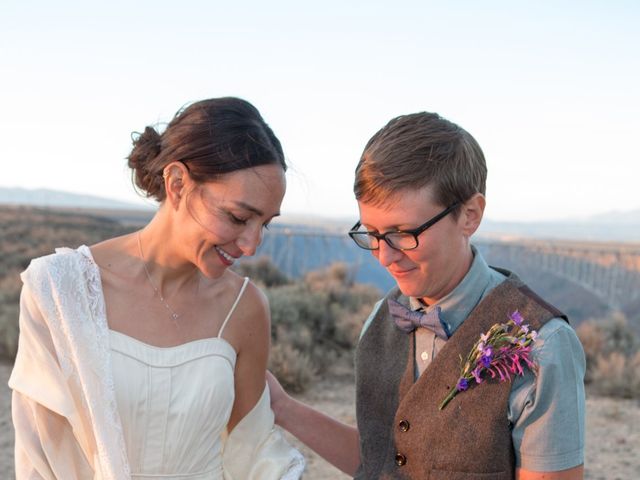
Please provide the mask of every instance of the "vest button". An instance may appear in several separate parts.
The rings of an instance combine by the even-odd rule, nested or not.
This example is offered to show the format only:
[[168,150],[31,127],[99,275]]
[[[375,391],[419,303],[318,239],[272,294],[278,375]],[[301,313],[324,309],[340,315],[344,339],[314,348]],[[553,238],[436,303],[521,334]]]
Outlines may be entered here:
[[408,431],[410,427],[410,423],[406,420],[403,420],[399,422],[398,426],[401,432],[406,432]]
[[403,466],[406,464],[407,460],[405,456],[406,455],[400,454],[402,453],[397,453],[395,457],[395,462],[397,466]]

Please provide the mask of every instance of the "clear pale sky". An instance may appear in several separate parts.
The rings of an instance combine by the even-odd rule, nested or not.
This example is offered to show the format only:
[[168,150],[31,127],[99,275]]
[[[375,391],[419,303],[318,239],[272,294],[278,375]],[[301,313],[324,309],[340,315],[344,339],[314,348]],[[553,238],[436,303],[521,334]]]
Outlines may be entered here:
[[0,159],[2,167],[0,186],[55,189],[99,195],[139,203],[125,165],[132,131],[142,131],[146,125],[169,120],[180,106],[201,98],[235,95],[253,102],[282,141],[291,169],[283,213],[303,213],[356,218],[358,210],[352,196],[353,171],[365,143],[374,132],[396,115],[424,110],[435,111],[461,125],[477,139],[485,152],[489,169],[487,217],[496,220],[533,220],[581,217],[616,210],[640,209],[640,27],[640,1],[396,1],[311,2],[289,1],[112,1],[108,2],[3,0],[0,4]]

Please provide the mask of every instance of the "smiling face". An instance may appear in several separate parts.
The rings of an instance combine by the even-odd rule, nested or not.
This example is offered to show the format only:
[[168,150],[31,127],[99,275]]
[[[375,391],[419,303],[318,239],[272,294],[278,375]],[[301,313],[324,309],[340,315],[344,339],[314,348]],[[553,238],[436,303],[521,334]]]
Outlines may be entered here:
[[[401,251],[393,249],[384,241],[380,241],[380,248],[371,252],[379,262],[394,278],[398,286],[404,295],[423,299],[428,304],[435,303],[454,289],[470,268],[472,257],[469,238],[480,223],[484,206],[484,197],[478,193],[460,207],[458,216],[448,215],[420,234],[418,238],[418,247],[412,250]],[[430,186],[415,190],[404,190],[395,194],[382,205],[358,202],[361,222],[367,230],[382,233],[398,230],[414,229],[442,211],[446,206],[434,202]]]
[[286,187],[284,171],[279,165],[265,165],[239,170],[224,175],[217,181],[194,185],[180,201],[174,221],[175,230],[179,233],[179,248],[183,251],[183,255],[201,271],[208,278],[218,278],[238,257],[254,255],[262,239],[263,230],[273,218],[279,214]]

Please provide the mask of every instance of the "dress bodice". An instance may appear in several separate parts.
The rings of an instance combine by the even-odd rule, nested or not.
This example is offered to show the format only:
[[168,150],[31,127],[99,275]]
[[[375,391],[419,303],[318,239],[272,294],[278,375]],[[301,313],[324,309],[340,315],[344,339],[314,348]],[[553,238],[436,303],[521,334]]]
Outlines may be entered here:
[[234,372],[237,355],[234,348],[223,338],[222,334],[248,283],[246,276],[243,284],[216,337],[197,340],[172,347],[158,347],[147,344],[122,333],[110,330],[110,344],[116,401],[122,426],[132,479],[158,478],[176,480],[215,480],[223,478],[222,459],[222,436],[230,416],[235,397]]
[[110,331],[110,341],[116,398],[133,479],[157,478],[170,479],[208,480],[222,478],[221,453],[221,435],[229,419],[234,399],[234,372],[236,353],[232,346],[222,338],[211,338],[194,341],[174,347],[162,348],[149,345],[121,333]]

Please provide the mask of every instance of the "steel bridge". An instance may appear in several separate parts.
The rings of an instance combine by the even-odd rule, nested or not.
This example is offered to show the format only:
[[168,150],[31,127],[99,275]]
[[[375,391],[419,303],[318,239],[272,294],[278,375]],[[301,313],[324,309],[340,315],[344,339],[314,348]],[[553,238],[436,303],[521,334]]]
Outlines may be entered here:
[[[640,244],[575,242],[554,240],[550,241],[535,240],[507,241],[497,241],[478,238],[473,241],[490,263],[517,270],[523,267],[541,269],[576,283],[603,300],[613,308],[620,308],[640,298]],[[369,253],[356,247],[347,235],[342,232],[297,228],[278,228],[267,231],[257,255],[269,256],[277,267],[290,277],[295,278],[334,262],[343,262],[352,267],[359,282],[374,276],[380,280],[375,283],[384,290],[394,282]]]

